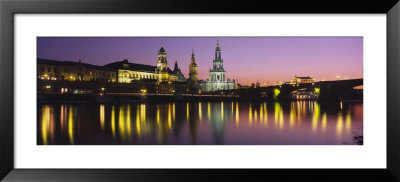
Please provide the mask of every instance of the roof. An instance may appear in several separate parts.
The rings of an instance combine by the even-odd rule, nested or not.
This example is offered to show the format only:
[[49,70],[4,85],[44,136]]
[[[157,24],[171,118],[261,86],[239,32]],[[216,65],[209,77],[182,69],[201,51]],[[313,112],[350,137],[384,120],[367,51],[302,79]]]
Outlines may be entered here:
[[[128,70],[137,71],[151,72],[154,73],[156,68],[158,67],[154,66],[148,65],[133,63],[131,63],[126,60],[122,60],[124,61],[119,61],[104,65],[104,67],[106,67],[111,68],[115,70],[120,69],[124,69],[123,66],[123,64],[128,64]],[[168,69],[168,73],[172,74],[173,72],[169,67]]]
[[162,46],[159,51],[159,53],[166,53],[166,52],[163,46]]
[[[122,64],[126,63],[129,65],[128,70],[138,71],[149,72],[154,73],[157,67],[155,66],[140,64],[135,63],[131,63],[126,60],[114,62],[103,66],[94,65],[86,63],[69,61],[61,61],[45,59],[38,58],[37,61],[38,64],[54,65],[61,66],[74,66],[78,64],[80,64],[86,67],[87,68],[100,70],[109,71],[115,70],[123,68]],[[168,73],[170,74],[174,74],[174,73],[169,67],[168,69]]]
[[108,71],[112,70],[106,67],[95,65],[90,64],[86,63],[79,62],[67,61],[62,61],[46,59],[37,58],[37,63],[40,64],[50,65],[63,66],[74,66],[78,64],[80,64],[86,67],[86,68],[102,70],[107,71]]
[[308,76],[306,77],[301,77],[295,76],[296,78],[303,79],[314,79]]

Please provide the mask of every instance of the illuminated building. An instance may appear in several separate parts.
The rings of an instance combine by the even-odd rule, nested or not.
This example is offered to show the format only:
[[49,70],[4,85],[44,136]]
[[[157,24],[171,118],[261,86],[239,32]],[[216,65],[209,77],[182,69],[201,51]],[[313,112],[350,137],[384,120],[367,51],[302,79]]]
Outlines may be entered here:
[[197,69],[197,65],[195,61],[195,57],[194,52],[192,49],[191,62],[189,65],[189,81],[193,84],[198,84],[198,78]]
[[155,80],[159,82],[167,82],[178,81],[178,77],[172,70],[168,68],[168,65],[166,57],[166,51],[162,46],[158,53],[158,57],[157,66],[153,66],[141,64],[131,63],[126,60],[116,62],[105,65],[105,67],[111,68],[116,70],[117,75],[117,79],[119,83],[130,83],[135,80],[143,80],[141,79],[150,80]]
[[226,79],[225,75],[225,71],[223,67],[223,61],[221,57],[221,52],[218,41],[217,44],[215,51],[215,58],[213,61],[213,68],[209,70],[209,77],[206,81],[201,84],[201,88],[203,92],[211,92],[215,91],[224,90],[234,89],[235,85],[235,81],[233,80]]
[[295,76],[292,81],[292,83],[296,84],[297,85],[301,84],[314,83],[314,78],[308,77],[310,76],[305,77],[301,77]]
[[114,71],[105,67],[99,66],[83,63],[80,61],[76,62],[68,61],[59,61],[43,59],[37,59],[37,78],[43,80],[80,81],[91,81],[110,82],[114,82],[116,79],[116,75]]
[[319,97],[319,95],[316,91],[315,93],[315,89],[306,88],[303,88],[296,90],[289,94],[289,98],[295,100],[317,100]]
[[199,88],[198,74],[197,71],[197,65],[195,61],[195,57],[193,49],[192,50],[191,61],[189,65],[189,74],[188,85],[188,89],[192,92],[198,92]]

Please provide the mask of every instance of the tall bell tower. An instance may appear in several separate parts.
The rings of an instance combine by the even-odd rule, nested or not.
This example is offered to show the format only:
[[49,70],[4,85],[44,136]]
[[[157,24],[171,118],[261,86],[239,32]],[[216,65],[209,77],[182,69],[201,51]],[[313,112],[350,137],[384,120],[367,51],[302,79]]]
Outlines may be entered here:
[[190,82],[194,83],[192,84],[197,84],[198,82],[197,65],[195,61],[195,58],[194,51],[192,48],[191,63],[189,65],[189,78]]
[[158,54],[157,70],[156,71],[160,73],[167,72],[168,68],[167,57],[166,59],[167,55],[166,52],[163,46],[162,46],[159,51]]
[[223,67],[223,61],[221,57],[221,50],[219,46],[219,42],[217,40],[217,43],[215,51],[215,57],[213,61],[213,67],[209,72],[210,76],[210,80],[214,82],[221,82],[225,81],[225,71]]

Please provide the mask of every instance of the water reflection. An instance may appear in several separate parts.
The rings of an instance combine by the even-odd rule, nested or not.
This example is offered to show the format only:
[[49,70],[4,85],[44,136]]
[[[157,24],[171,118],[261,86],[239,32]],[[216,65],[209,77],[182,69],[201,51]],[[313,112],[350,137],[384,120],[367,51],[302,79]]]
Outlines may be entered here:
[[[363,104],[345,102],[321,104],[316,101],[300,101],[287,103],[273,102],[248,103],[244,102],[196,102],[152,104],[148,103],[130,104],[109,104],[91,105],[87,104],[67,105],[39,105],[38,114],[38,144],[48,145],[55,144],[165,144],[238,144],[243,145],[250,144],[254,145],[261,144],[354,144],[353,139],[354,135],[362,135],[363,121]],[[203,116],[203,111],[207,113],[207,117]],[[268,124],[269,119],[273,122]]]

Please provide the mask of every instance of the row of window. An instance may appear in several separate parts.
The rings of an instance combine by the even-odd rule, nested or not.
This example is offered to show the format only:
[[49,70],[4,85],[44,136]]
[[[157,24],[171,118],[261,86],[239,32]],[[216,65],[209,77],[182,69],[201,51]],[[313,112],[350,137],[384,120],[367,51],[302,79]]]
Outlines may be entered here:
[[[99,76],[106,77],[113,77],[116,75],[112,72],[94,72],[94,73],[91,71],[86,71],[86,74],[89,75]],[[51,68],[53,67],[47,67],[47,71],[48,72],[60,73],[60,70],[59,68],[55,67]],[[62,70],[61,68],[62,72],[66,73],[70,73],[70,69],[66,68],[63,69]],[[46,68],[46,67],[42,66],[40,68],[41,73],[45,72]],[[82,75],[82,73],[77,73],[80,74]]]

